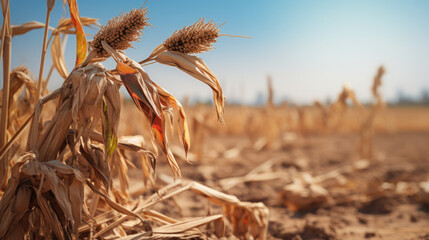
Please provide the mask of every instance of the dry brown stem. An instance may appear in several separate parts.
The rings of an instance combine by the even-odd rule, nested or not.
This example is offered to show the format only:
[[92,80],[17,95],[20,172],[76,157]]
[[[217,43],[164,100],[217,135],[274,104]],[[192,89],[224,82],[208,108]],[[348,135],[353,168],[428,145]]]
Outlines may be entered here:
[[55,1],[46,1],[48,2],[47,7],[46,21],[43,41],[41,59],[39,73],[37,88],[37,99],[39,99],[40,98],[42,93],[41,91],[42,87],[44,64],[46,53],[48,45],[47,42],[47,38],[49,26],[50,15],[52,10],[54,6]]
[[1,52],[1,56],[3,59],[3,90],[2,109],[0,119],[0,147],[2,147],[6,144],[7,140],[6,132],[7,130],[9,114],[9,100],[10,82],[10,78],[9,71],[10,73],[11,51],[11,42],[10,19],[10,9],[9,0],[2,1],[3,18],[2,31]]
[[367,158],[372,157],[373,149],[372,150],[374,130],[373,128],[375,118],[378,112],[380,111],[384,104],[381,94],[379,93],[379,89],[382,83],[382,78],[385,72],[384,66],[380,66],[378,69],[376,74],[373,80],[373,84],[372,85],[371,90],[373,97],[373,102],[367,116],[363,121],[361,126],[360,137],[360,144],[359,142],[361,156]]
[[274,107],[274,91],[273,87],[272,80],[271,76],[268,76],[267,79],[268,94],[267,107],[270,108]]

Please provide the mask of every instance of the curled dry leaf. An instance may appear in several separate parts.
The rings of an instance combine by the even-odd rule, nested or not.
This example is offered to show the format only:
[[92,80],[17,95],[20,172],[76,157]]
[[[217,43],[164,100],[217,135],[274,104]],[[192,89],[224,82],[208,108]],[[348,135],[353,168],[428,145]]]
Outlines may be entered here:
[[[71,18],[61,18],[55,30],[54,29],[54,34],[61,33],[65,33],[67,29],[68,30],[69,30],[74,27],[74,26],[73,22]],[[91,25],[99,26],[98,21],[98,19],[87,17],[80,17],[80,21],[83,26],[93,26]]]
[[80,18],[79,11],[76,0],[67,0],[69,7],[71,18],[76,31],[76,65],[78,65],[84,61],[86,57],[87,49],[87,44],[85,35]]
[[129,66],[123,63],[118,63],[116,68],[120,74],[122,82],[123,82],[137,107],[144,113],[150,124],[157,142],[162,148],[167,157],[168,162],[176,178],[181,176],[180,169],[169,147],[166,131],[165,119],[164,112],[163,114],[159,95],[148,75],[140,67],[136,69]]
[[161,104],[164,109],[167,108],[171,107],[177,110],[179,114],[178,123],[178,130],[177,128],[183,147],[184,147],[186,160],[188,160],[187,156],[190,148],[190,138],[189,129],[188,127],[186,115],[183,107],[181,103],[172,95],[163,88],[154,82],[152,82],[155,87],[157,90],[160,98]]
[[[107,161],[104,157],[104,154],[101,148],[87,142],[81,142],[79,150],[76,150],[76,154],[83,172],[85,176],[97,183],[100,181],[103,183],[106,189],[109,189],[110,185],[110,169]],[[90,169],[87,168],[85,163],[89,163]]]
[[[54,67],[56,68],[62,78],[67,79],[68,73],[64,58],[64,52],[66,41],[66,34],[80,34],[76,31],[69,31],[74,26],[73,19],[69,18],[60,18],[58,25],[54,30],[51,37],[53,36],[53,40],[51,46],[51,55]],[[85,17],[81,17],[80,19],[82,26],[98,25],[97,19]],[[63,38],[61,42],[61,33],[63,33]]]
[[[19,25],[13,25],[11,26],[12,30],[12,36],[21,35],[26,33],[32,30],[43,28],[45,27],[45,24],[37,21],[32,21]],[[49,26],[49,29],[53,30],[53,28]]]
[[176,178],[181,176],[180,169],[169,147],[166,131],[165,117],[162,111],[161,103],[159,95],[156,89],[146,73],[137,64],[137,68],[134,68],[126,64],[119,62],[117,65],[117,69],[122,81],[126,87],[136,105],[146,116],[150,124],[157,142],[162,148],[167,157],[168,162]]
[[116,70],[119,74],[122,81],[137,107],[144,113],[151,127],[155,140],[162,148],[167,158],[169,165],[172,170],[175,177],[181,177],[180,169],[169,147],[166,131],[165,117],[163,111],[164,109],[162,105],[158,91],[154,84],[147,74],[138,63],[128,58],[124,55],[119,53],[110,46],[105,41],[101,41],[104,48],[117,62]]
[[51,56],[53,64],[56,69],[62,78],[65,79],[67,78],[68,74],[64,57],[64,52],[66,40],[66,36],[65,34],[61,42],[61,35],[57,34],[56,36],[55,34],[51,45]]
[[216,108],[219,121],[223,122],[224,102],[224,98],[221,86],[216,76],[215,75],[204,62],[203,60],[197,57],[178,52],[165,51],[157,55],[154,60],[162,64],[174,66],[195,78],[205,83],[212,89],[213,93],[213,97]]
[[121,62],[119,62],[116,68],[120,76],[123,83],[134,101],[138,108],[148,116],[151,123],[155,121],[155,118],[163,118],[162,110],[158,94],[155,88],[145,72],[141,69],[137,68],[137,69],[131,66]]

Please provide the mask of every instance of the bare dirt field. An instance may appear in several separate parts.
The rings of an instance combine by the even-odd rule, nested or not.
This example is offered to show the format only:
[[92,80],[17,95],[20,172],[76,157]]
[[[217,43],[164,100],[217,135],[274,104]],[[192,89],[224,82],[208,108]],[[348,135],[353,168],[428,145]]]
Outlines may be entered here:
[[[199,182],[218,190],[236,196],[242,201],[255,202],[263,202],[269,209],[268,239],[429,239],[429,208],[422,203],[418,190],[420,182],[429,181],[429,133],[422,131],[404,131],[376,133],[373,140],[373,158],[363,160],[358,150],[359,135],[355,133],[308,133],[304,135],[292,132],[283,132],[274,147],[255,148],[255,144],[251,142],[246,134],[228,134],[226,129],[222,134],[209,133],[205,136],[203,149],[204,157],[193,164],[180,161],[184,181],[190,180]],[[298,173],[306,173],[312,176],[328,176],[319,184],[327,191],[328,199],[307,209],[293,209],[280,196],[283,188],[295,181]],[[184,217],[203,216],[220,210],[208,203],[205,199],[189,193],[179,194],[174,200],[166,200],[160,211],[172,215]],[[171,181],[171,171],[161,156],[157,172],[159,184],[164,184],[163,180]],[[267,165],[264,171],[269,179],[249,178],[245,179],[236,177],[244,176],[256,168]],[[350,168],[359,161],[369,163],[365,167],[347,171],[335,177],[335,172]],[[138,181],[140,172],[133,169],[133,179]],[[228,126],[219,126],[220,131]],[[207,234],[209,238],[215,236]]]

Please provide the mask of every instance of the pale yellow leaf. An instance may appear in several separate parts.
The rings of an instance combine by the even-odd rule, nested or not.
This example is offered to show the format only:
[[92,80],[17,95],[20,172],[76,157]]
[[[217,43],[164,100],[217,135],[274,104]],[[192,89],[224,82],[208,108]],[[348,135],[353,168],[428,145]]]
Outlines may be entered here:
[[[19,25],[13,25],[11,26],[12,30],[12,36],[21,35],[26,33],[32,30],[43,28],[45,27],[45,24],[37,21],[32,21]],[[55,29],[49,26],[49,29],[51,30]]]
[[56,69],[62,78],[65,79],[67,78],[68,74],[64,57],[64,51],[66,39],[67,39],[65,34],[63,40],[63,45],[61,42],[61,36],[60,34],[56,34],[53,38],[51,46],[51,56],[53,64]]

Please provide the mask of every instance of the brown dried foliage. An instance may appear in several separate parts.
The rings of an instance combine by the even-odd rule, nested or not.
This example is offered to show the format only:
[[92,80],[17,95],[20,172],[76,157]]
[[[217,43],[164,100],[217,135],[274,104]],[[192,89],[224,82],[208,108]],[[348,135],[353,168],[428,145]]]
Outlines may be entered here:
[[68,237],[77,232],[77,229],[81,222],[83,198],[83,184],[85,180],[83,175],[77,170],[57,160],[43,163],[36,160],[34,154],[29,153],[22,156],[12,169],[12,177],[9,181],[8,186],[0,202],[0,213],[2,217],[0,231],[0,239],[25,239],[30,236],[43,234],[47,238],[68,239]]

